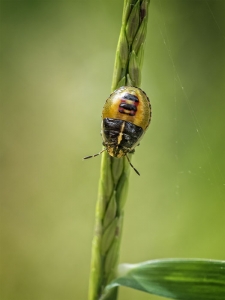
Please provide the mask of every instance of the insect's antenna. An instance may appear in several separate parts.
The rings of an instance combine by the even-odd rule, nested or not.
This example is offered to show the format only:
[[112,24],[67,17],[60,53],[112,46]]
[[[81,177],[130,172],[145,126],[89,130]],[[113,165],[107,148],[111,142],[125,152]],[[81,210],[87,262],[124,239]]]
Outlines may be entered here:
[[94,155],[84,157],[83,159],[87,159],[95,157],[99,155],[103,152],[107,150],[105,149],[104,149],[98,153]]
[[128,156],[126,155],[128,154],[125,155],[130,165],[139,176],[140,176],[140,174],[137,170],[132,164]]

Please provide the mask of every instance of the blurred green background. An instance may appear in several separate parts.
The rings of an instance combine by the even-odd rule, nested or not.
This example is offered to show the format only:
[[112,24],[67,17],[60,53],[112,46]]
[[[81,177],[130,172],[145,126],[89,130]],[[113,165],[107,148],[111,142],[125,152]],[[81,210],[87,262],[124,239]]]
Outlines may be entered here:
[[[96,153],[101,149],[100,125],[102,107],[110,92],[115,52],[120,29],[123,0],[100,1],[5,1],[1,0],[1,204],[1,284],[0,299],[5,300],[58,300],[87,299],[89,270],[100,162],[100,157],[84,162],[82,157]],[[225,259],[225,64],[225,1],[152,0],[150,6],[149,23],[142,78],[142,88],[150,97],[153,113],[151,126],[133,158],[134,166],[142,173],[140,178],[131,170],[129,197],[125,209],[125,219],[120,262],[137,262],[158,258],[175,257]],[[120,288],[120,299],[163,299],[125,288]]]

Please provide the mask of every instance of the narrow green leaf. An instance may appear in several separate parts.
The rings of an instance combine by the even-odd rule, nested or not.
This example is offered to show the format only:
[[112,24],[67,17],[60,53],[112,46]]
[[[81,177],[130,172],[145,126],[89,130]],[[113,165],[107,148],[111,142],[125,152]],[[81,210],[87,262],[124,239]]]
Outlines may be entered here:
[[129,287],[149,293],[173,299],[186,300],[225,300],[225,261],[192,259],[165,259],[163,260],[157,260],[149,261],[138,264],[124,264],[119,266],[119,276],[106,287],[107,290],[120,285]]

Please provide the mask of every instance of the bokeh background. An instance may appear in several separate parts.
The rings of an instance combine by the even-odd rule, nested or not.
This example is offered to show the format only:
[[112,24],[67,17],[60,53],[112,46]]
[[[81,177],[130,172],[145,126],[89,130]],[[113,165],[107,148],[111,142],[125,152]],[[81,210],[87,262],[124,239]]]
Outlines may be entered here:
[[[100,125],[102,107],[110,92],[115,52],[120,28],[123,4],[123,0],[73,1],[22,1],[1,0],[1,228],[1,284],[0,299],[5,300],[58,300],[87,299],[91,248],[100,164],[100,157],[84,162],[82,157],[96,153],[101,149]],[[142,173],[140,178],[131,170],[129,197],[125,209],[125,220],[120,261],[134,263],[152,259],[174,257],[225,259],[225,17],[225,1],[151,0],[149,22],[142,78],[142,88],[150,96],[153,112],[152,123],[133,159],[134,166]],[[161,298],[124,288],[120,288],[120,299],[156,300]]]

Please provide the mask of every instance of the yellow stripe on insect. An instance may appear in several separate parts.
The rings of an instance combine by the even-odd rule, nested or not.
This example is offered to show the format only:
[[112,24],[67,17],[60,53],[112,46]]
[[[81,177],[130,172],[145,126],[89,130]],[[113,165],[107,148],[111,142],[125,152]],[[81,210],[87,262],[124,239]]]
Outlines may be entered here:
[[121,143],[123,135],[124,128],[125,126],[125,122],[123,122],[121,128],[118,138],[118,145]]
[[128,105],[129,104],[133,105],[135,103],[133,102],[135,101],[131,100],[126,99],[125,101]]

